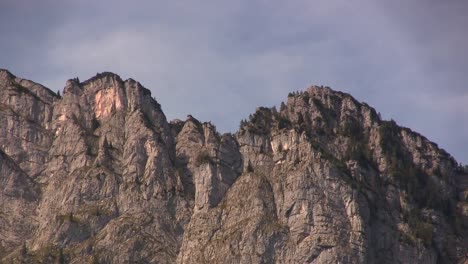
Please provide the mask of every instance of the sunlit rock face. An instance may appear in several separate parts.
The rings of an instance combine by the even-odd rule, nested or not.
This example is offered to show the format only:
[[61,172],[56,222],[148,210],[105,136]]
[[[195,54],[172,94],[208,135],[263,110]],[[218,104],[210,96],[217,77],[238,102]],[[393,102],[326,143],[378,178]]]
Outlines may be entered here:
[[122,108],[122,103],[114,87],[110,87],[106,89],[98,91],[95,96],[95,104],[96,102],[94,113],[95,111],[95,116],[98,118],[104,118],[117,111]]
[[0,70],[0,249],[0,262],[5,263],[467,263],[468,176],[465,170],[447,153],[421,135],[380,118],[374,109],[346,94],[323,87],[314,86],[301,93],[291,93],[279,109],[261,107],[240,125],[239,131],[233,134],[219,134],[213,124],[201,122],[189,115],[185,120],[167,121],[159,105],[148,90],[132,79],[124,80],[114,73],[101,73],[83,83],[76,79],[67,80],[62,97],[38,84],[17,77],[5,70]]

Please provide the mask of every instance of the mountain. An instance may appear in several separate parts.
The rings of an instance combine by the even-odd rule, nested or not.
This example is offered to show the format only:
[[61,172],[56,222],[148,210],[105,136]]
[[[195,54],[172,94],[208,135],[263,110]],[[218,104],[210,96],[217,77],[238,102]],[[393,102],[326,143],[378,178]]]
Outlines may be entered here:
[[68,80],[61,96],[34,82],[17,77],[6,70],[0,70],[0,262],[5,263],[468,263],[468,172],[456,162],[452,156],[421,135],[392,121],[382,120],[374,109],[349,95],[324,87],[313,86],[303,92],[291,93],[279,109],[259,107],[247,120],[241,120],[239,131],[234,134],[219,134],[214,125],[189,116],[185,119],[168,122],[159,104],[140,83],[132,79],[124,80],[114,73],[101,73],[84,82],[74,79]]

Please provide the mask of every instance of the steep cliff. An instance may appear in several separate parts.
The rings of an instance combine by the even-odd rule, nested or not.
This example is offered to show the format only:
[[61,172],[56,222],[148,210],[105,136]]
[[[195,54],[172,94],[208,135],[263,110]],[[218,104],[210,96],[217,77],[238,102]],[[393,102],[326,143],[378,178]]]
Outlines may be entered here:
[[468,261],[468,175],[450,155],[422,136],[391,121],[382,121],[374,109],[346,94],[315,85],[303,92],[290,94],[280,109],[260,108],[247,120],[242,121],[238,133],[220,135],[211,123],[202,123],[189,115],[186,120],[167,121],[159,105],[148,90],[132,79],[124,80],[112,73],[102,73],[84,82],[74,79],[67,81],[62,98],[41,85],[17,77],[5,70],[0,71],[0,260],[6,263],[339,263],[463,263]]

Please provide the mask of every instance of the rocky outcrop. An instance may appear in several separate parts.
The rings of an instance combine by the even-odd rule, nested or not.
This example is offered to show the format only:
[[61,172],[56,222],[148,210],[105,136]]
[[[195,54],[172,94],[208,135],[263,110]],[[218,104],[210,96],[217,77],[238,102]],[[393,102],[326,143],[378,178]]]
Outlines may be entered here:
[[16,77],[4,69],[0,73],[0,211],[0,260],[6,263],[400,263],[465,263],[468,252],[468,227],[467,173],[450,155],[422,136],[391,121],[382,120],[374,109],[346,94],[323,87],[314,86],[301,93],[291,93],[279,109],[260,108],[242,123],[236,134],[219,134],[211,123],[203,123],[189,115],[186,120],[167,121],[159,105],[148,90],[132,79],[124,80],[112,73],[102,73],[84,82],[74,79],[67,81],[62,98],[41,85]]
[[[202,216],[195,223],[195,214],[187,229],[178,259],[180,263],[220,263],[222,258],[228,263],[410,263],[452,263],[464,255],[466,241],[458,240],[462,230],[447,228],[452,222],[464,221],[462,215],[457,213],[455,188],[448,179],[459,173],[459,168],[453,159],[434,144],[407,129],[399,128],[391,122],[382,121],[371,107],[357,103],[351,96],[320,87],[312,87],[307,92],[289,95],[288,101],[278,113],[273,109],[259,108],[249,121],[243,123],[236,137],[239,143],[245,166],[250,168],[244,181],[239,180],[233,185],[221,206]],[[232,214],[232,207],[241,207],[246,203],[242,199],[246,194],[253,195],[248,198],[250,213],[242,209]],[[412,157],[420,155],[432,161],[430,168],[426,163],[414,161]],[[415,148],[409,143],[408,135],[419,144],[421,148]],[[401,146],[399,150],[388,150],[388,144]],[[446,244],[459,245],[458,251],[454,248],[449,249]],[[265,225],[273,228],[263,235]],[[255,201],[264,207],[255,209]],[[261,253],[255,252],[256,247],[262,248]],[[234,238],[227,235],[237,234]]]
[[215,127],[209,123],[202,124],[191,116],[188,116],[187,121],[183,123],[178,124],[181,128],[176,137],[177,145],[176,145],[178,165],[183,176],[183,181],[187,190],[193,192],[194,206],[194,211],[205,210],[217,206],[225,194],[228,189],[242,172],[242,158],[235,138],[231,134],[220,135],[217,133]]
[[53,108],[53,103],[58,100],[58,96],[43,86],[24,79],[18,78],[4,70],[0,70],[0,81],[1,85],[0,94],[0,134],[0,148],[10,155],[26,173],[32,177],[36,177],[44,170],[47,157],[47,149],[51,146],[53,134],[52,136],[51,124]]

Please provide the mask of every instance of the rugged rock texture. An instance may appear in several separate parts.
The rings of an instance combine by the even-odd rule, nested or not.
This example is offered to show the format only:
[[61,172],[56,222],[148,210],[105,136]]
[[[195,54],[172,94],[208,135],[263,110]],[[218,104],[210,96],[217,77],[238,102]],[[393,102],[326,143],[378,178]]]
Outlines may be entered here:
[[346,94],[315,85],[304,92],[290,94],[280,109],[260,108],[247,120],[243,120],[238,133],[220,135],[211,123],[202,123],[189,115],[185,121],[175,120],[168,123],[159,105],[147,90],[134,80],[124,80],[112,73],[102,73],[84,82],[74,79],[67,81],[62,98],[41,85],[16,77],[4,69],[0,71],[0,262],[9,263],[467,263],[468,257],[468,173],[450,155],[422,136],[391,121],[382,121],[374,109]]

